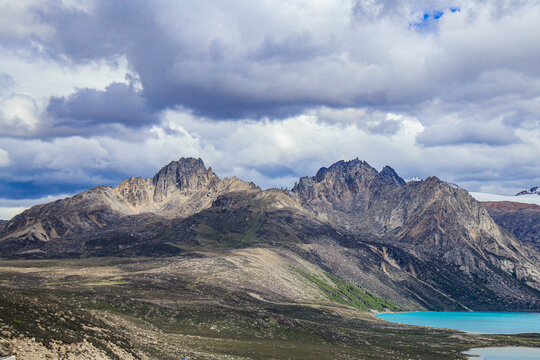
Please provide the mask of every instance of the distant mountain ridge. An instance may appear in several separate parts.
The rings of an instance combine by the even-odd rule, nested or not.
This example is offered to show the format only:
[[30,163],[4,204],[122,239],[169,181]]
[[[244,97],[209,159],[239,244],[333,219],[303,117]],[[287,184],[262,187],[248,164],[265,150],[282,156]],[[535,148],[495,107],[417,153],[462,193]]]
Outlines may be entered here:
[[199,159],[182,158],[166,165],[152,178],[132,178],[122,181],[117,187],[99,186],[72,197],[33,207],[10,220],[0,231],[0,256],[12,258],[103,256],[195,256],[199,250],[225,251],[229,249],[253,247],[287,248],[314,265],[408,309],[540,309],[540,256],[537,250],[522,243],[495,223],[485,207],[460,188],[433,177],[407,183],[388,165],[379,172],[362,160],[341,161],[320,169],[314,176],[301,178],[290,191],[272,189],[262,190],[254,184],[234,178],[221,179]]
[[533,194],[540,195],[540,187],[536,186],[534,187],[529,188],[531,189],[524,190],[517,193],[516,196],[525,195]]

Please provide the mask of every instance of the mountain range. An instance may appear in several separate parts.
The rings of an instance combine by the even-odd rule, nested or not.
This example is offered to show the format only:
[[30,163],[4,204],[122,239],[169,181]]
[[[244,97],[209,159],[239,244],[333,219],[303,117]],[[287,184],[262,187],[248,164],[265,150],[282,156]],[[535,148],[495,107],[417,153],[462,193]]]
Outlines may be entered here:
[[536,186],[534,187],[529,188],[531,189],[524,190],[517,193],[516,196],[525,195],[533,194],[540,195],[540,187]]
[[[538,232],[520,233],[519,219],[525,218],[538,230],[538,209],[502,210],[497,204],[485,206],[470,196],[467,191],[434,177],[419,181],[405,182],[389,165],[379,171],[361,160],[341,161],[320,169],[314,176],[300,178],[291,190],[263,189],[234,177],[221,179],[198,158],[182,158],[166,165],[151,178],[128,178],[115,187],[99,186],[68,198],[33,207],[0,225],[0,255],[5,258],[51,258],[169,256],[200,258],[209,251],[225,253],[238,249],[256,248],[287,252],[286,269],[298,268],[305,262],[325,273],[352,284],[403,309],[416,310],[540,310],[540,254],[535,246]],[[271,274],[259,273],[260,281]]]

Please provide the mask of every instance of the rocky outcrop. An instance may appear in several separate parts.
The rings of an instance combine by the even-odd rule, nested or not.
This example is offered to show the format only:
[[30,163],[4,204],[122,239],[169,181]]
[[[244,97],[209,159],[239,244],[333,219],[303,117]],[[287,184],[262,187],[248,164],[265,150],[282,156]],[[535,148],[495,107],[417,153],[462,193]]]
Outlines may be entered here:
[[398,186],[404,186],[406,185],[406,181],[400,177],[398,175],[395,171],[394,169],[389,166],[385,166],[381,171],[379,175],[388,183],[391,184]]
[[520,203],[504,201],[505,202],[483,202],[490,215],[499,226],[513,234],[515,238],[526,244],[534,247],[540,250],[540,205]]
[[380,234],[384,232],[388,223],[392,220],[392,210],[388,200],[393,198],[393,194],[399,191],[406,183],[388,166],[380,173],[366,162],[356,159],[351,161],[340,161],[327,168],[322,168],[312,177],[302,177],[294,187],[291,192],[305,208],[309,209],[317,218],[330,222],[343,231],[354,233],[360,231]]
[[212,172],[211,167],[207,169],[201,159],[187,158],[183,158],[178,161],[173,161],[164,167],[153,177],[152,182],[154,187],[153,200],[156,202],[163,202],[179,192],[195,192],[215,186],[221,180]]

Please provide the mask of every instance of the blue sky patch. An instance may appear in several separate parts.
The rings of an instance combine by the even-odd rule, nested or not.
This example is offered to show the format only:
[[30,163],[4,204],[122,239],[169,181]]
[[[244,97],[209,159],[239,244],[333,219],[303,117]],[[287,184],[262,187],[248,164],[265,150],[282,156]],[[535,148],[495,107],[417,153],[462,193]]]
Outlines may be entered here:
[[[437,21],[444,15],[445,11],[434,11],[430,12],[425,12],[420,22],[409,24],[416,31],[425,32],[436,31]],[[453,13],[454,12],[458,12],[461,10],[458,8],[449,8],[448,10]]]

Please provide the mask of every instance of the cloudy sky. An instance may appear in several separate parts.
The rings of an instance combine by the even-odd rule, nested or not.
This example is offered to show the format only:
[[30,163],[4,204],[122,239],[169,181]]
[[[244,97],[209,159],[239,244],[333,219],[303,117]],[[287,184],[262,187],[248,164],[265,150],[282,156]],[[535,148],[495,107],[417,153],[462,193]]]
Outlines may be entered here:
[[436,175],[472,191],[509,194],[540,183],[540,4],[536,1],[267,0],[252,1],[240,0],[216,1],[0,0],[0,220],[29,205],[75,193],[99,184],[115,185],[128,176],[152,176],[161,166],[182,156],[201,157],[220,177],[234,175],[267,187],[291,187],[299,176],[308,175],[340,159],[362,158],[378,169],[390,164],[403,178]]

